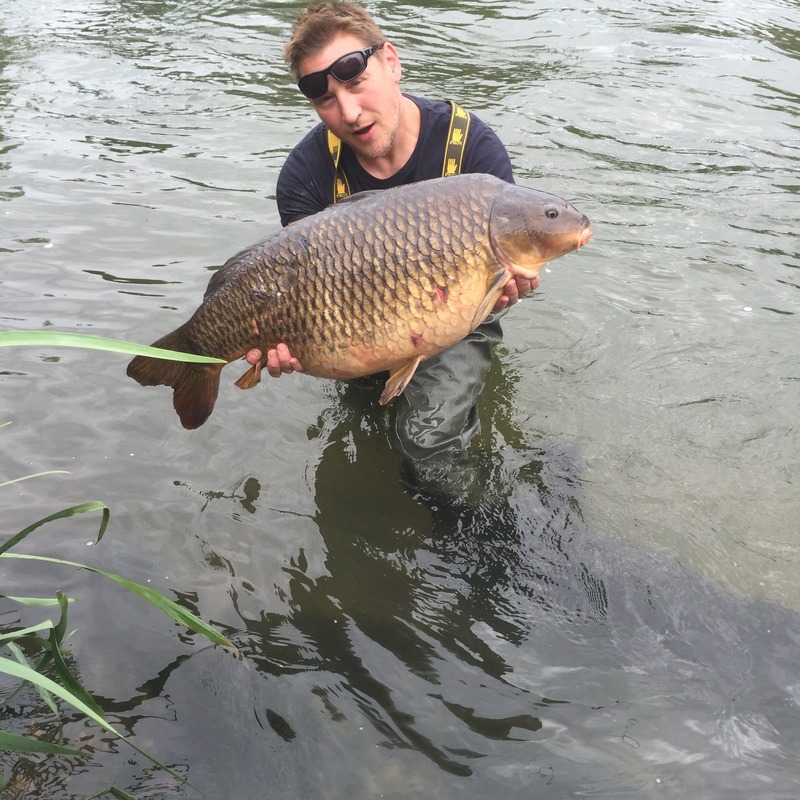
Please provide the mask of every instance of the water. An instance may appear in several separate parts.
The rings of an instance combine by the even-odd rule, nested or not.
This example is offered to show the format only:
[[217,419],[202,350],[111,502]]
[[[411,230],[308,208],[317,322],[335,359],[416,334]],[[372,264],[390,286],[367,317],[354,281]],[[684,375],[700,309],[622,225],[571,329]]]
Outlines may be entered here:
[[[4,537],[65,506],[100,498],[113,510],[109,532],[96,548],[94,522],[82,517],[41,529],[25,543],[28,551],[88,562],[158,588],[216,624],[242,648],[243,662],[205,645],[96,576],[72,570],[0,564],[3,593],[51,593],[56,585],[81,600],[71,610],[72,661],[116,724],[212,797],[423,797],[794,798],[798,795],[800,592],[797,576],[800,460],[798,177],[798,8],[790,2],[574,3],[489,2],[373,3],[370,8],[402,53],[407,90],[456,100],[491,123],[509,148],[519,182],[567,197],[591,218],[597,235],[586,249],[553,265],[533,298],[512,310],[481,409],[484,425],[473,456],[488,488],[476,508],[425,509],[403,490],[381,415],[333,384],[295,375],[240,393],[232,366],[213,417],[196,433],[180,429],[166,390],[144,390],[125,377],[123,357],[70,349],[9,349],[2,353],[2,480],[53,468],[71,472],[2,488]],[[273,188],[284,157],[315,119],[288,79],[279,55],[299,3],[4,0],[0,84],[0,317],[6,330],[53,329],[150,342],[194,310],[213,267],[278,226]],[[65,727],[69,742],[95,749],[94,761],[50,760],[15,767],[32,797],[79,798],[112,784],[143,798],[193,795],[77,718]],[[6,712],[6,727],[25,733],[37,698],[28,694]],[[16,623],[19,613],[0,601],[3,625]]]

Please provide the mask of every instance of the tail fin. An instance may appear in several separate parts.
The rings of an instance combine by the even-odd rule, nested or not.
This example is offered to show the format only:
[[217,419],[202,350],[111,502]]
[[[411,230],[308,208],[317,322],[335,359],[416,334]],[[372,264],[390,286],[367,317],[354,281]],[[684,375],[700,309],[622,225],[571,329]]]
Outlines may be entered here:
[[[143,386],[167,385],[174,388],[173,404],[184,428],[192,430],[199,427],[208,419],[214,407],[219,389],[222,364],[193,364],[141,356],[136,356],[128,365],[127,374]],[[191,344],[185,339],[183,326],[164,337],[153,344],[154,347],[182,352],[192,352]]]

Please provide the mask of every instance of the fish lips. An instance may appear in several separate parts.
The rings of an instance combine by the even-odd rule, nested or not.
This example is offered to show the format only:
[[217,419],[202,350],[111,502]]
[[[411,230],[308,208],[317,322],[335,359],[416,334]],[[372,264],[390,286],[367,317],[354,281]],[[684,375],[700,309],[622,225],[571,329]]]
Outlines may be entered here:
[[591,227],[589,219],[584,214],[583,219],[583,226],[581,230],[578,234],[576,250],[586,245],[590,239],[594,236],[594,232]]

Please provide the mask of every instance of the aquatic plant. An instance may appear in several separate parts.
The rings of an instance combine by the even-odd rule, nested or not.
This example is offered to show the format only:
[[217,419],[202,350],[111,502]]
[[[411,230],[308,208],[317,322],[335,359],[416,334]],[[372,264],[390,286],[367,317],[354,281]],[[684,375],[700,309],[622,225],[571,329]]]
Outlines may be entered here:
[[[0,626],[0,672],[12,678],[16,685],[7,697],[0,699],[0,710],[5,707],[28,685],[32,686],[57,721],[56,742],[32,735],[20,735],[0,728],[0,751],[91,758],[91,752],[64,745],[60,705],[66,703],[127,744],[159,768],[171,774],[182,783],[192,784],[136,745],[107,721],[102,710],[68,665],[66,644],[69,637],[67,624],[69,608],[74,599],[55,589],[50,597],[0,595],[17,606],[48,610],[43,620],[24,627]],[[38,520],[0,543],[0,558],[42,562],[86,570],[112,581],[143,599],[186,628],[225,648],[237,650],[228,639],[202,620],[162,594],[106,570],[58,558],[11,551],[38,529],[49,523],[80,515],[97,512],[101,514],[96,543],[101,541],[109,523],[110,510],[103,502],[92,501],[66,508]],[[0,345],[76,346],[132,354],[156,355],[175,360],[198,361],[217,361],[209,358],[166,351],[122,341],[78,334],[36,331],[0,332]],[[54,470],[20,477],[0,482],[0,490],[21,481],[64,472]],[[116,787],[108,787],[87,800],[107,795],[127,800],[132,797]],[[0,772],[0,793],[6,785],[5,776]]]

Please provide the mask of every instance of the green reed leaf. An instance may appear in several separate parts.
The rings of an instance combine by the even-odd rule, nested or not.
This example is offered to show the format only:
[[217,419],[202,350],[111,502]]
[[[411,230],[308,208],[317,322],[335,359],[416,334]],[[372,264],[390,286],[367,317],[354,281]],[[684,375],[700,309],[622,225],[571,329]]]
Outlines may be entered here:
[[79,698],[57,683],[23,664],[19,664],[9,659],[0,657],[0,672],[30,683],[40,690],[49,692],[73,706],[100,726],[124,741],[142,756],[180,781],[195,788],[191,783],[169,767],[163,764],[140,748],[106,721],[103,716],[97,713]]
[[117,731],[101,716],[93,709],[87,705],[80,699],[54,681],[24,664],[20,664],[7,658],[0,657],[0,672],[30,683],[34,686],[49,692],[65,701],[79,710],[102,727],[123,739],[127,738]]
[[30,737],[25,737],[0,730],[0,751],[15,752],[78,756],[84,758],[93,758],[92,754],[88,752],[77,750],[46,742]]
[[[33,607],[47,607],[57,605],[59,605],[59,600],[55,598],[25,597],[8,595],[0,595],[5,597],[8,599],[21,605]],[[76,602],[76,598],[67,598],[68,602]]]
[[45,621],[33,626],[9,632],[10,633],[0,634],[0,645],[5,641],[12,641],[35,633],[42,630],[50,630],[55,626],[51,620],[47,620]]
[[173,601],[156,591],[140,584],[133,582],[107,571],[75,562],[49,557],[15,553],[0,552],[0,558],[12,558],[41,561],[75,567],[97,573],[117,583],[138,595],[185,627],[203,636],[213,643],[229,649],[237,653],[237,648],[223,635],[202,620]]
[[97,501],[80,504],[63,510],[39,520],[4,542],[0,544],[0,556],[24,539],[31,533],[46,523],[101,509],[103,514],[96,542],[100,541],[107,527],[110,516],[110,511],[104,503]]
[[29,479],[54,474],[72,474],[64,470],[50,470],[42,472],[24,476],[0,483],[0,488]]
[[59,645],[60,643],[53,630],[50,637],[51,653],[54,665],[60,679],[61,685],[75,697],[81,700],[86,706],[90,708],[99,716],[103,716],[102,710],[88,691],[71,673],[62,656]]
[[226,363],[224,359],[178,352],[115,339],[75,333],[37,330],[38,331],[0,331],[0,346],[25,346],[56,347],[65,346],[101,350],[132,355],[139,355],[169,360],[197,363]]
[[60,620],[54,628],[53,631],[57,645],[60,645],[66,635],[68,608],[68,601],[65,594],[58,589],[56,596],[60,609],[61,615]]
[[[44,702],[50,709],[54,716],[58,717],[58,708],[51,694],[43,687],[36,685],[34,687]],[[24,667],[28,666],[27,661],[24,654],[16,644],[12,643],[8,643],[8,647],[11,651],[18,663]],[[42,673],[38,665],[33,670],[38,674]],[[21,686],[11,695],[15,696],[21,688]]]

